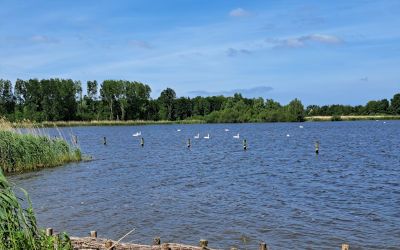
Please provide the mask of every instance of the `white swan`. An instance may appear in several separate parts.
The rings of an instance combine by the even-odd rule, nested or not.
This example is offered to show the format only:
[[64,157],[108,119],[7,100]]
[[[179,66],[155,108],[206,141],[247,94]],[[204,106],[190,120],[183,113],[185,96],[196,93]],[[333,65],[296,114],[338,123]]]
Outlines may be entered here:
[[131,136],[138,137],[136,136],[141,136],[141,131],[135,133]]
[[233,136],[233,138],[238,139],[240,138],[239,132],[238,134]]
[[200,137],[199,133],[193,137],[196,139],[199,139]]
[[202,137],[205,139],[210,139],[210,135],[208,133],[207,136]]
[[285,135],[288,137],[290,137],[290,134]]
[[226,132],[228,132],[230,130],[226,128],[226,129],[223,130]]
[[180,132],[181,130],[182,129],[177,129],[177,132]]
[[300,129],[304,128],[301,124],[299,127],[300,128],[302,128]]

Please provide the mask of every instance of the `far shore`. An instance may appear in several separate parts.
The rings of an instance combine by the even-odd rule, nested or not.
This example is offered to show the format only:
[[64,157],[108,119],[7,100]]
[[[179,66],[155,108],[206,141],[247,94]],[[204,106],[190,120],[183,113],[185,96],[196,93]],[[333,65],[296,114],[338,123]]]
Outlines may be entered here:
[[[88,126],[119,126],[150,125],[154,125],[189,124],[203,124],[208,123],[204,120],[182,120],[170,121],[164,120],[156,121],[148,120],[150,121],[140,120],[129,120],[125,121],[117,120],[94,120],[92,121],[57,121],[33,122],[29,121],[13,122],[11,126],[18,128],[45,127],[65,127]],[[400,115],[364,115],[360,116],[348,115],[346,116],[306,116],[304,119],[305,122],[326,121],[352,121],[375,120],[400,120]]]
[[307,116],[305,117],[305,121],[353,121],[372,120],[400,120],[400,115],[357,115],[359,116],[353,115],[347,115],[345,116]]

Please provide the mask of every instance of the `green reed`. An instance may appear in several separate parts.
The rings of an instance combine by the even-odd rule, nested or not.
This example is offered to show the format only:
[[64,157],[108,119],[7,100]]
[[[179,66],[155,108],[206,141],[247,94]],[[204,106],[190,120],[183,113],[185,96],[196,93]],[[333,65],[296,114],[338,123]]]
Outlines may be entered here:
[[45,167],[54,167],[68,162],[79,161],[83,158],[79,149],[68,144],[64,138],[51,138],[45,135],[28,133],[26,134],[21,133],[11,130],[0,130],[0,168],[6,173],[27,171]]
[[0,250],[20,250],[24,249],[41,250],[59,249],[62,250],[72,249],[72,246],[69,237],[64,233],[57,236],[47,236],[43,230],[38,229],[34,212],[33,211],[31,202],[26,191],[22,189],[19,189],[23,195],[19,197],[16,195],[12,187],[5,177],[0,168]]

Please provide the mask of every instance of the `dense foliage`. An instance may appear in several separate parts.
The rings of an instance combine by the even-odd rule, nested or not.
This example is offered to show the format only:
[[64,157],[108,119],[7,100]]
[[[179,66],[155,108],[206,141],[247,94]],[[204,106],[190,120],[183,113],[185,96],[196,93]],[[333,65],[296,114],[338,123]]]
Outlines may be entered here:
[[4,116],[11,121],[16,121],[27,119],[34,121],[59,121],[122,120],[185,120],[189,119],[204,120],[208,122],[265,122],[288,121],[303,121],[305,116],[322,116],[326,115],[338,117],[342,115],[366,115],[385,114],[400,115],[400,94],[394,95],[390,102],[386,99],[369,101],[365,106],[334,105],[326,106],[309,105],[305,110],[300,100],[295,99],[285,106],[271,99],[255,98],[244,98],[239,92],[232,97],[216,96],[191,98],[187,97],[177,97],[175,91],[170,88],[163,90],[157,99],[150,98],[151,88],[144,83],[119,80],[104,80],[100,87],[97,81],[87,81],[87,94],[83,95],[81,82],[68,79],[34,79],[24,80],[18,79],[13,86],[10,80],[0,80],[0,116]]

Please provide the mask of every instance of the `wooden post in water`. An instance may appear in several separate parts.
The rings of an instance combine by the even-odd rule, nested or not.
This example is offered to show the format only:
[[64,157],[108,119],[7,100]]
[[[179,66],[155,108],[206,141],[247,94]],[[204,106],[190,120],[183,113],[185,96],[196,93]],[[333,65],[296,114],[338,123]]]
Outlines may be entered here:
[[141,141],[140,143],[142,147],[144,147],[144,138],[142,136]]
[[231,247],[230,250],[239,250],[235,247]]
[[261,242],[259,245],[259,250],[268,250],[268,248],[265,242]]
[[46,235],[48,236],[52,236],[53,234],[53,229],[51,228],[47,228],[46,231]]
[[246,150],[247,150],[247,141],[245,138],[243,141],[243,149]]
[[160,245],[161,243],[161,241],[160,237],[155,237],[153,240],[153,245]]
[[208,244],[208,241],[204,239],[201,239],[199,243],[199,246],[203,248],[207,248]]
[[106,145],[107,145],[107,141],[106,137],[103,137],[103,144]]
[[90,236],[93,238],[97,238],[97,231],[90,231]]
[[347,244],[342,244],[342,250],[349,250],[349,245]]
[[319,152],[319,141],[316,141],[315,144],[315,152],[318,156]]

